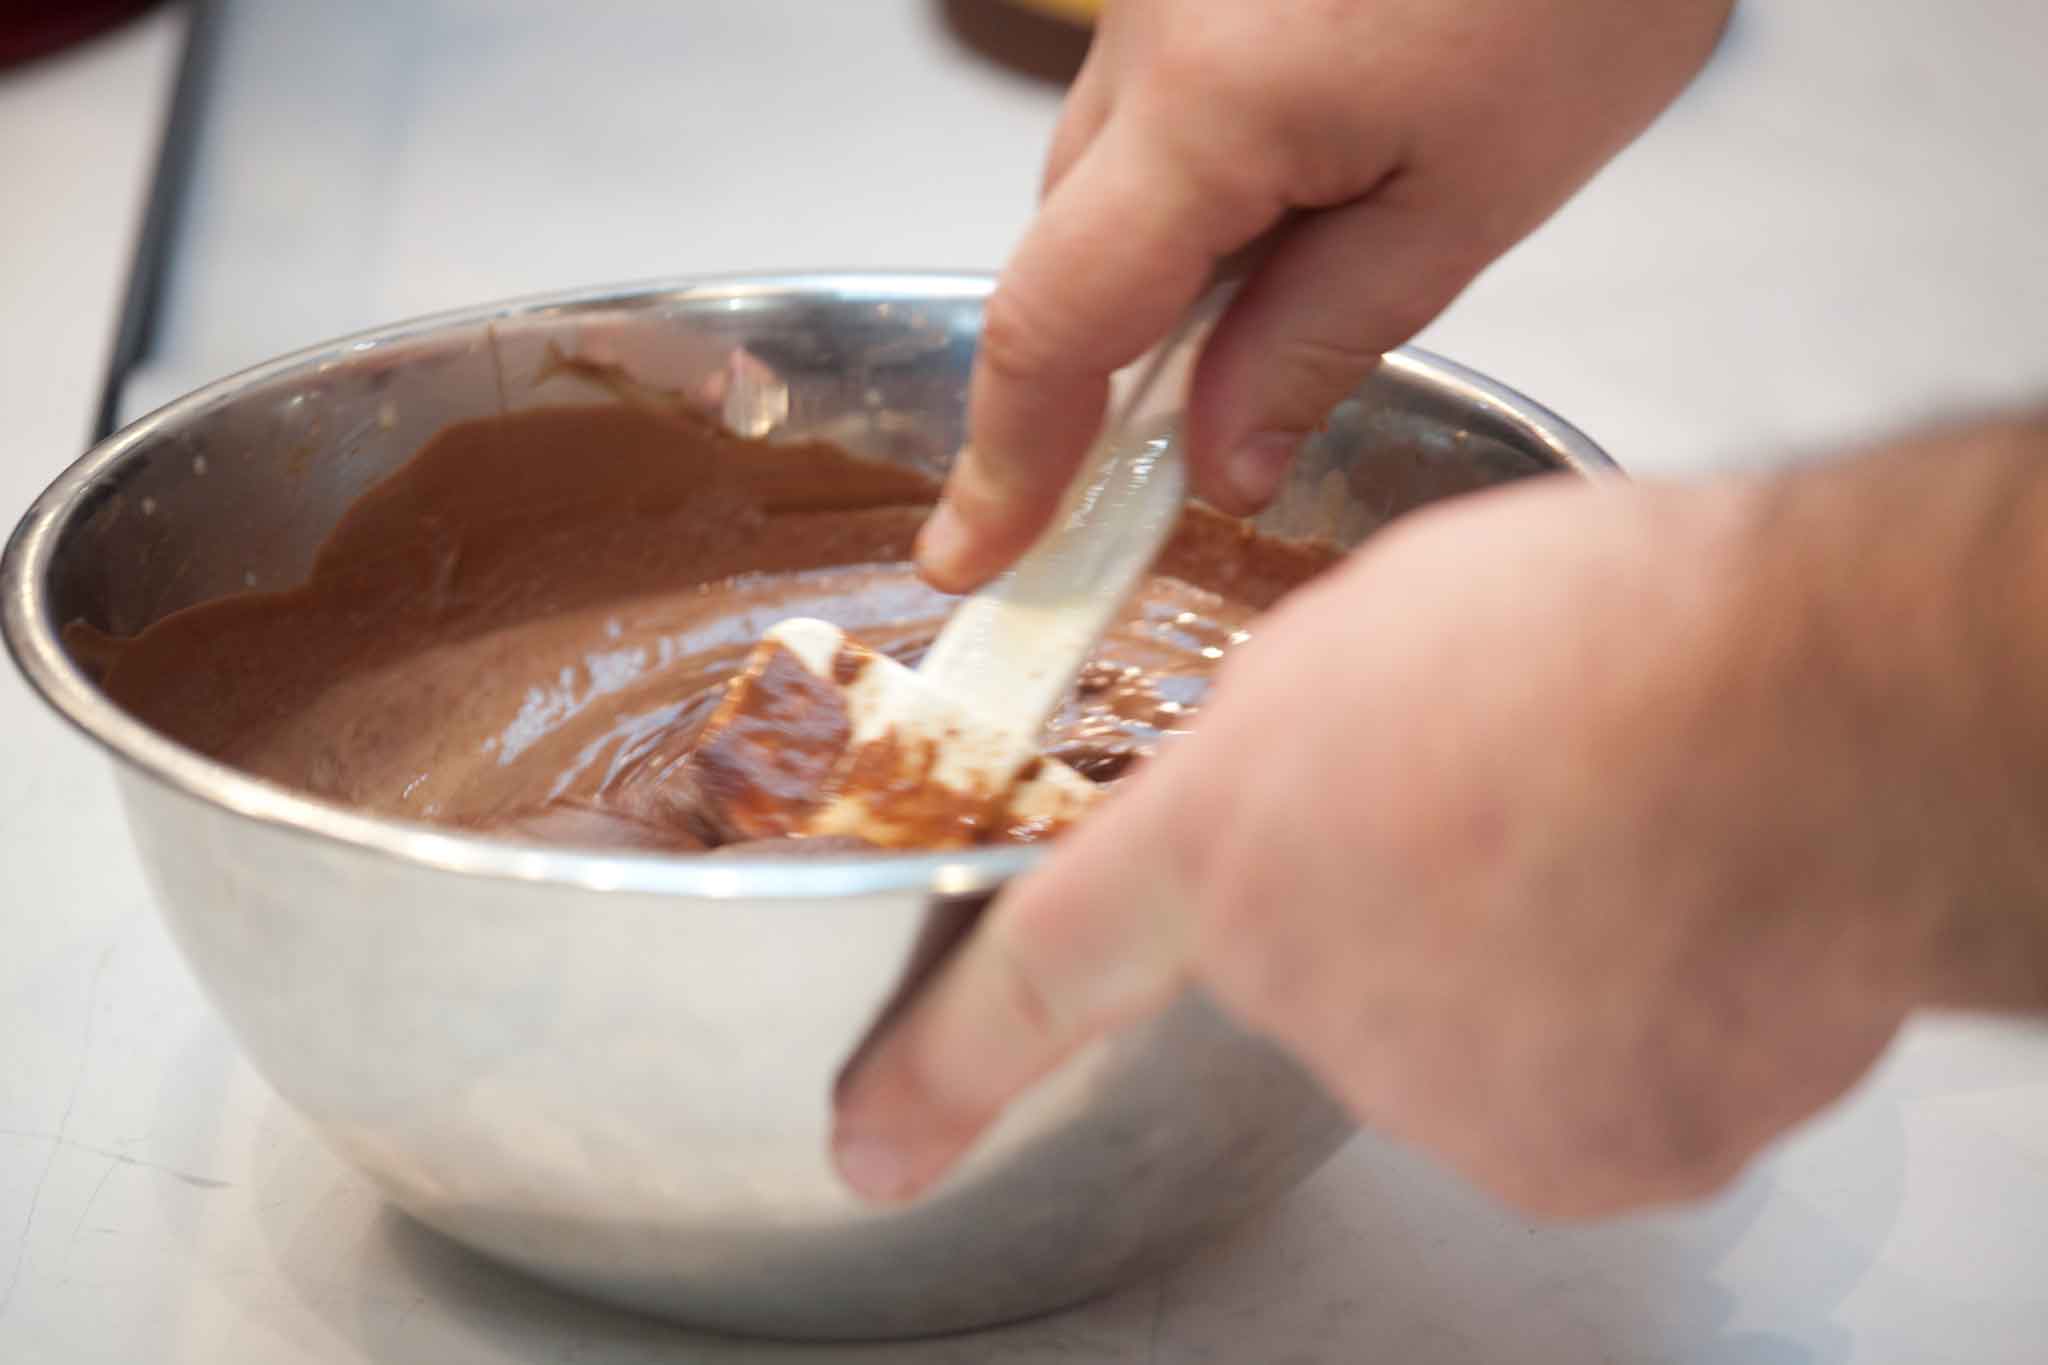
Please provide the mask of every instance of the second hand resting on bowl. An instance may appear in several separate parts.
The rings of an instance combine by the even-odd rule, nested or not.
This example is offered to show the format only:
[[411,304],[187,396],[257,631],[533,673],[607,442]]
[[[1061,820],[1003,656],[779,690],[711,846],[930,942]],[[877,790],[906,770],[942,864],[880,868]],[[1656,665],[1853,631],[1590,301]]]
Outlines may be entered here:
[[1222,306],[1224,289],[1206,294],[1162,343],[1127,372],[1104,431],[1070,487],[1051,527],[1010,570],[958,606],[917,670],[871,649],[827,621],[791,617],[766,632],[707,723],[691,762],[706,798],[744,838],[849,835],[884,848],[958,848],[1017,830],[1048,833],[1077,819],[1099,796],[1094,783],[1040,750],[1044,728],[1089,655],[1172,533],[1185,497],[1186,479],[1173,422],[1201,336]]

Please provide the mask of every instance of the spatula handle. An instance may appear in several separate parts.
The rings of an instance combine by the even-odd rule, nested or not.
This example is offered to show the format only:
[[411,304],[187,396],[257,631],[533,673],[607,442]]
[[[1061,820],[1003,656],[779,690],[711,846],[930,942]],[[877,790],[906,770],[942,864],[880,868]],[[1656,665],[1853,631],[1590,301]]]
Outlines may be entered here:
[[1177,522],[1187,490],[1177,423],[1195,356],[1230,293],[1227,284],[1210,289],[1161,344],[1118,376],[1105,430],[1085,461],[1051,526],[1013,568],[959,606],[918,670],[935,686],[1011,737],[1021,761],[1036,751],[1043,726],[1059,705],[1087,657],[1151,566]]

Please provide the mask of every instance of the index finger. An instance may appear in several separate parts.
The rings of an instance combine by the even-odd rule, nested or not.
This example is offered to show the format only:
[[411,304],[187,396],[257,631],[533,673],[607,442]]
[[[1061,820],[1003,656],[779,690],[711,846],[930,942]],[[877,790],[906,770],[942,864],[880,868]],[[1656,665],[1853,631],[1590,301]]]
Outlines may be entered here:
[[1247,187],[1199,171],[1146,117],[1118,111],[1049,195],[988,300],[969,399],[969,442],[948,479],[943,502],[918,546],[919,567],[935,585],[956,592],[977,587],[1022,553],[1044,527],[1101,423],[1111,375],[1161,338],[1204,287],[1217,260],[1278,218],[1281,206]]
[[925,992],[857,1059],[836,1094],[833,1154],[843,1178],[861,1195],[880,1202],[907,1201],[934,1183],[1013,1099],[1095,1036],[1166,1006],[1184,981],[1190,911],[1199,878],[1191,862],[1196,841],[1175,835],[1160,813],[1174,798],[1170,781],[1137,784],[1073,834],[1052,861],[1005,893]]

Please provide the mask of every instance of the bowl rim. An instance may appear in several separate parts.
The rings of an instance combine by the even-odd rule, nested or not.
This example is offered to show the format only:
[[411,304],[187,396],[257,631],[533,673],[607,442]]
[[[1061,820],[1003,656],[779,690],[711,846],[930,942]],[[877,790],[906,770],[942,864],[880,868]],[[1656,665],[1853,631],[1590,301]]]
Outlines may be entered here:
[[[449,330],[547,314],[700,299],[831,297],[836,300],[985,299],[996,279],[987,272],[864,269],[806,272],[716,273],[553,291],[427,314],[315,344],[229,374],[170,402],[98,442],[67,467],[29,506],[0,556],[0,637],[34,691],[63,718],[127,769],[174,791],[278,831],[434,870],[473,877],[715,901],[859,898],[912,891],[941,896],[982,894],[1038,864],[1046,846],[794,858],[679,855],[653,852],[587,851],[471,833],[357,811],[249,774],[183,745],[131,716],[98,689],[64,649],[43,588],[62,533],[97,482],[150,442],[246,389]],[[1387,356],[1383,364],[1494,417],[1549,453],[1560,467],[1591,478],[1620,472],[1610,456],[1575,426],[1519,392],[1426,350],[1405,346]]]

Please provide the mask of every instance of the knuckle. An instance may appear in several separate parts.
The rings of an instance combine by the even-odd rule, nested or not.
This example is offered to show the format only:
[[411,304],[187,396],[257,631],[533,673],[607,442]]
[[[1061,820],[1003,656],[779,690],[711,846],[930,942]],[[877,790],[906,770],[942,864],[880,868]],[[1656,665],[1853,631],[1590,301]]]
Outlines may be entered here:
[[961,1106],[956,1087],[950,1084],[943,1054],[929,1034],[913,1033],[885,1052],[886,1072],[882,1072],[882,1063],[870,1063],[884,1079],[869,1083],[885,1094],[893,1106],[918,1112],[950,1114]]
[[987,949],[1005,1017],[1024,1037],[1050,1041],[1061,1039],[1071,1027],[1071,1011],[1063,1008],[1057,991],[1051,987],[1048,976],[1037,969],[1035,956],[1019,938],[1018,931],[1005,920],[990,924]]
[[1374,320],[1381,335],[1385,337],[1389,346],[1404,344],[1431,324],[1456,292],[1456,287],[1446,281],[1440,286],[1433,280],[1395,292],[1380,308],[1380,316]]
[[1268,422],[1284,430],[1307,432],[1320,426],[1333,408],[1379,365],[1382,353],[1370,346],[1339,339],[1296,336],[1281,341],[1276,358],[1276,379]]
[[1718,1162],[1701,1166],[1685,1173],[1673,1183],[1669,1196],[1670,1202],[1691,1203],[1703,1201],[1716,1197],[1733,1185],[1747,1166],[1746,1158],[1728,1157]]
[[964,519],[983,533],[1000,533],[1021,520],[1027,520],[1038,511],[1048,477],[1028,452],[1003,451],[993,447],[973,446],[965,453],[948,490],[947,500]]
[[1527,1140],[1505,1145],[1511,1135],[1488,1134],[1485,1147],[1464,1165],[1475,1181],[1511,1206],[1527,1215],[1558,1222],[1585,1222],[1705,1200],[1726,1188],[1743,1171],[1754,1148],[1737,1123],[1720,1118],[1729,1107],[1699,1103],[1698,1097],[1679,1085],[1634,1083],[1611,1087],[1607,1102],[1582,1109]]
[[1200,957],[1208,984],[1223,1002],[1253,1025],[1276,1035],[1297,1038],[1311,1013],[1311,995],[1315,985],[1315,956],[1291,930],[1271,888],[1231,870],[1235,856],[1227,851],[1211,870],[1200,918]]
[[1632,1204],[1685,1201],[1709,1194],[1725,1185],[1743,1165],[1747,1148],[1728,1103],[1717,1103],[1688,1085],[1668,1084],[1641,1090],[1634,1112],[1613,1123],[1617,1139],[1608,1145],[1606,1165]]
[[[1154,127],[1172,144],[1212,201],[1258,206],[1277,212],[1288,207],[1334,206],[1363,193],[1383,172],[1395,148],[1386,130],[1394,120],[1359,113],[1382,103],[1373,90],[1360,91],[1354,70],[1342,63],[1300,61],[1297,48],[1276,57],[1268,32],[1245,28],[1242,13],[1184,17],[1163,35],[1148,63],[1140,100],[1152,106]],[[1355,6],[1355,0],[1330,0],[1337,10]]]
[[1732,1172],[1725,1168],[1689,1173],[1620,1169],[1609,1163],[1594,1165],[1578,1161],[1537,1169],[1504,1164],[1481,1175],[1477,1182],[1519,1213],[1544,1221],[1561,1224],[1588,1223],[1703,1198],[1717,1191]]
[[1334,388],[1348,385],[1362,372],[1370,370],[1379,362],[1381,353],[1373,346],[1340,338],[1299,337],[1288,338],[1282,345],[1282,356],[1289,369]]
[[1394,291],[1381,307],[1385,332],[1402,342],[1425,329],[1502,248],[1476,236],[1464,235],[1455,240],[1434,241],[1426,255],[1407,272],[1402,287]]
[[1269,150],[1277,140],[1260,132],[1251,120],[1218,126],[1213,116],[1189,118],[1162,114],[1154,120],[1154,136],[1185,206],[1185,216],[1197,245],[1214,256],[1240,248],[1278,220],[1289,207],[1288,182],[1283,160]]
[[1145,83],[1130,102],[1147,130],[1152,146],[1191,203],[1199,204],[1207,230],[1220,239],[1248,238],[1280,214],[1296,196],[1292,168],[1296,159],[1289,128],[1300,120],[1293,111],[1300,99],[1288,86],[1244,59],[1244,50],[1200,33],[1171,43],[1154,63]]
[[1285,1003],[1295,996],[1298,972],[1295,965],[1276,950],[1269,920],[1256,898],[1241,893],[1221,896],[1208,919],[1204,957],[1217,986],[1237,1009],[1256,1022],[1270,1021]]
[[992,294],[984,308],[977,360],[984,370],[998,381],[1014,384],[1031,384],[1070,370],[1073,345],[1069,338],[1071,329],[1061,328],[1056,309],[1025,287],[1006,281]]
[[1537,1179],[1524,1174],[1516,1173],[1480,1180],[1481,1184],[1511,1208],[1526,1216],[1551,1223],[1570,1223],[1616,1215],[1628,1206],[1609,1192],[1598,1192],[1574,1187],[1569,1181]]
[[1260,162],[1283,191],[1288,207],[1307,209],[1335,208],[1365,195],[1385,174],[1397,151],[1384,125],[1356,117],[1333,116],[1333,111],[1358,110],[1361,97],[1352,89],[1335,89],[1313,79],[1278,83],[1245,127],[1261,152]]
[[1611,1216],[1634,1205],[1631,1183],[1576,1145],[1555,1141],[1559,1134],[1536,1130],[1534,1141],[1526,1142],[1496,1126],[1477,1133],[1466,1132],[1462,1147],[1447,1153],[1453,1165],[1477,1187],[1519,1214],[1547,1222],[1565,1224]]
[[1183,22],[1166,29],[1152,56],[1150,73],[1157,86],[1184,99],[1192,95],[1238,108],[1255,102],[1262,96],[1264,84],[1254,64],[1245,62],[1243,51],[1226,41],[1214,23]]

